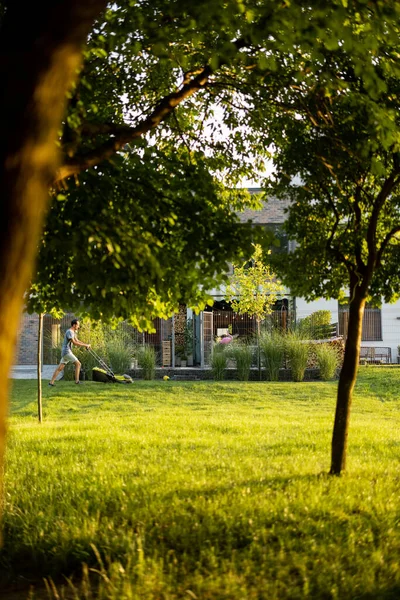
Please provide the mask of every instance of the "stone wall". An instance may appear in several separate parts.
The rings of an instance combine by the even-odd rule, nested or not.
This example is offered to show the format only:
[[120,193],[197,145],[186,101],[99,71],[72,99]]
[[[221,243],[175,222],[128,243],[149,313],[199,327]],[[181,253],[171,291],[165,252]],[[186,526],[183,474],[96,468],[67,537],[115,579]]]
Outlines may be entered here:
[[[253,210],[248,208],[238,214],[239,219],[241,222],[245,222],[249,220],[256,224],[271,224],[273,223],[277,224],[282,223],[287,219],[287,215],[285,211],[289,205],[289,200],[281,200],[273,197],[269,197],[268,201],[263,201],[260,210]],[[258,187],[255,191],[250,189],[250,193],[261,193]]]
[[[201,368],[156,368],[155,375],[155,379],[161,379],[165,376],[171,377],[170,379],[194,381],[199,380],[213,380],[213,376],[211,368],[199,369]],[[310,368],[305,371],[304,381],[320,381],[319,369],[315,368]],[[279,374],[279,381],[292,381],[291,369],[280,369]],[[226,368],[224,380],[238,380],[237,375],[237,370],[234,368]],[[134,379],[142,379],[142,369],[131,369],[127,373]],[[258,369],[252,368],[250,372],[250,381],[256,381],[260,382]],[[264,368],[262,371],[262,383],[267,383]],[[238,384],[242,383],[238,381]]]

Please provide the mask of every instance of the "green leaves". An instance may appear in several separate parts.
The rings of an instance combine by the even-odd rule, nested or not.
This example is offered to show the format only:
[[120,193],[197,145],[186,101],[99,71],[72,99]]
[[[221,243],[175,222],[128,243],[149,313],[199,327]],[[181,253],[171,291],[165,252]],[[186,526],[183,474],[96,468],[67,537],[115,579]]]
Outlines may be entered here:
[[[229,262],[250,251],[253,232],[250,225],[239,225],[237,217],[229,208],[231,194],[212,179],[207,170],[207,158],[201,154],[189,156],[186,150],[172,147],[165,143],[163,152],[152,146],[137,154],[132,152],[115,158],[115,162],[87,172],[77,185],[70,183],[65,202],[53,202],[40,248],[35,288],[41,290],[48,303],[58,307],[79,310],[80,315],[88,313],[95,319],[127,318],[138,327],[149,326],[151,319],[157,316],[169,316],[180,302],[204,307],[209,298],[207,291],[224,280]],[[39,297],[31,297],[28,304],[31,310],[38,309]]]
[[233,271],[226,289],[225,297],[231,304],[234,311],[240,314],[245,313],[254,317],[259,321],[263,320],[267,315],[271,314],[274,305],[279,295],[284,292],[284,288],[276,278],[275,274],[271,271],[269,266],[263,262],[263,252],[260,244],[254,244],[251,258],[241,265],[233,264]]
[[[334,294],[345,276],[367,260],[366,236],[375,205],[369,198],[377,198],[393,165],[392,153],[399,151],[398,102],[400,95],[398,45],[400,7],[395,3],[334,0],[330,3],[241,0],[182,0],[143,2],[117,0],[95,26],[89,38],[80,83],[71,93],[61,144],[67,165],[75,162],[82,171],[94,163],[98,166],[71,182],[53,204],[42,243],[37,279],[56,304],[85,307],[103,317],[118,313],[143,322],[158,311],[166,315],[179,301],[203,305],[208,295],[199,289],[214,288],[230,260],[243,260],[243,253],[249,254],[251,237],[249,229],[238,225],[233,213],[250,201],[246,195],[227,191],[245,177],[254,178],[273,153],[277,176],[266,185],[267,192],[293,200],[287,231],[300,244],[281,271],[301,295]],[[189,84],[206,66],[208,77],[192,93],[147,128],[143,125],[157,106],[166,107],[175,91]],[[385,200],[384,220],[376,229],[375,238],[381,244],[395,215],[392,190]],[[128,137],[127,129],[138,131],[142,137]],[[226,188],[215,182],[218,178],[226,183]],[[105,158],[114,164],[100,162]]]

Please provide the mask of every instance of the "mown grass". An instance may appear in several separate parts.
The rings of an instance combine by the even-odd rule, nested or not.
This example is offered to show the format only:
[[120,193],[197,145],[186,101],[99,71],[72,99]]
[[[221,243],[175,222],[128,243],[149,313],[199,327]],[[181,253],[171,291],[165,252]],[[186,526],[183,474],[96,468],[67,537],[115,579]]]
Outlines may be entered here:
[[[387,600],[400,598],[400,405],[399,398],[400,370],[368,368],[361,369],[352,412],[347,475],[339,478],[327,476],[336,387],[336,383],[136,382],[131,386],[103,385],[90,382],[77,389],[73,383],[62,382],[54,389],[45,389],[43,425],[36,424],[36,382],[18,381],[14,382],[5,478],[4,547],[0,554],[0,571],[3,581],[23,577],[26,582],[52,577],[58,591],[42,597],[113,600],[154,599],[340,599]],[[41,598],[39,585],[29,598]],[[63,583],[62,575],[72,578],[70,584]],[[98,572],[87,570],[84,563]]]

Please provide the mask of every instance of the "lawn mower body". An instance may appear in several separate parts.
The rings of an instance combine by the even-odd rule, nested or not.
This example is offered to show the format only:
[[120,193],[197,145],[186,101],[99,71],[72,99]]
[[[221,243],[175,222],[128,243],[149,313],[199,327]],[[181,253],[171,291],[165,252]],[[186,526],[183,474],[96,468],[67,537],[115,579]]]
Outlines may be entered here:
[[88,348],[89,353],[95,358],[100,365],[100,367],[94,367],[92,370],[92,377],[93,381],[104,383],[119,383],[126,384],[133,383],[133,379],[127,374],[121,375],[116,375],[106,363],[102,360],[100,356],[90,348]]

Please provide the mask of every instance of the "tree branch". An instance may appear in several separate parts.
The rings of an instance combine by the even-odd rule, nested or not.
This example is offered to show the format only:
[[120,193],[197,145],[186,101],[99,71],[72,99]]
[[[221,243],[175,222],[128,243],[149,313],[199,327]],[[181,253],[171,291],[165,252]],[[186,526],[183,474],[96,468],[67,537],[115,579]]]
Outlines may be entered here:
[[397,233],[400,233],[400,224],[399,226],[392,228],[392,229],[385,237],[377,253],[376,263],[376,267],[380,266],[383,254],[387,247],[389,243]]
[[400,182],[399,173],[400,175],[400,169],[395,167],[392,172],[385,181],[375,201],[370,220],[367,232],[368,260],[367,267],[368,271],[372,273],[376,263],[377,258],[376,237],[376,232],[380,213],[386,200],[391,193]]
[[329,253],[345,265],[350,275],[354,273],[354,265],[346,257],[344,253],[340,250],[339,246],[334,246],[333,241],[337,230],[340,224],[340,215],[335,205],[331,195],[327,187],[323,185],[323,183],[319,181],[319,186],[323,192],[325,194],[332,211],[335,217],[335,222],[332,228],[331,233],[326,243],[326,251]]
[[[201,89],[205,87],[212,72],[210,66],[205,66],[200,73],[193,78],[190,82],[182,85],[181,89],[166,96],[155,108],[150,115],[135,127],[103,125],[93,126],[93,130],[97,128],[96,133],[110,133],[114,136],[103,144],[85,154],[67,158],[57,172],[54,183],[58,183],[69,176],[78,174],[82,171],[94,166],[107,159],[117,152],[127,144],[141,137],[156,127],[171,114],[178,105]],[[85,125],[89,130],[89,124]]]
[[355,225],[356,240],[355,251],[355,255],[357,266],[360,272],[363,273],[365,272],[365,265],[362,259],[362,250],[360,246],[359,239],[359,235],[362,218],[362,214],[360,205],[361,197],[361,193],[362,189],[357,182],[354,203]]

